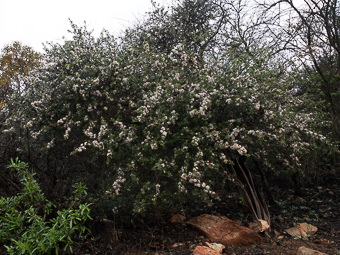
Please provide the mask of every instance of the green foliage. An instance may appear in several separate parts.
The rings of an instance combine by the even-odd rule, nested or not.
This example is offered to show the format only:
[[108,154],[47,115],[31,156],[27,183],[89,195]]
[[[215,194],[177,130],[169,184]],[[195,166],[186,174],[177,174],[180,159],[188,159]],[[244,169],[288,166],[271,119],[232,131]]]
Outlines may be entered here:
[[21,182],[23,186],[23,191],[14,197],[1,197],[0,202],[0,244],[3,244],[7,250],[8,254],[46,254],[57,253],[63,247],[72,251],[72,245],[75,243],[74,238],[77,233],[80,237],[88,231],[84,225],[86,220],[90,219],[90,204],[79,204],[77,208],[73,208],[77,202],[85,192],[85,188],[82,183],[75,185],[74,200],[72,204],[68,209],[58,210],[54,216],[53,211],[54,205],[46,199],[34,177],[34,173],[29,172],[27,163],[22,162],[17,159],[13,161],[9,167],[16,171],[21,178]]

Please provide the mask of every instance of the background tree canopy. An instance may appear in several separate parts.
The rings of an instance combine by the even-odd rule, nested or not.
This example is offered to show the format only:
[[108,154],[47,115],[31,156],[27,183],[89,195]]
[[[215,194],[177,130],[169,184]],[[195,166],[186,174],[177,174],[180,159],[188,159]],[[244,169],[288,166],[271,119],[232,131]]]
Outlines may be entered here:
[[1,91],[0,98],[2,107],[6,102],[6,98],[10,97],[11,94],[23,92],[25,88],[24,78],[28,76],[31,70],[35,68],[40,65],[41,55],[33,50],[31,47],[22,45],[20,42],[14,42],[6,46],[2,49],[0,59],[0,85]]

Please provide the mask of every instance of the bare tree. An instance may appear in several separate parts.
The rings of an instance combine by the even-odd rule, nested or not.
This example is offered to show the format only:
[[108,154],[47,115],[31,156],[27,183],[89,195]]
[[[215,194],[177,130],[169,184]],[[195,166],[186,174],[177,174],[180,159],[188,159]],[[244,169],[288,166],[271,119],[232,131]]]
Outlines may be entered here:
[[301,2],[290,0],[280,0],[269,3],[264,1],[258,4],[264,8],[266,15],[276,15],[280,17],[279,22],[272,25],[278,28],[271,36],[280,38],[278,46],[278,50],[284,52],[282,56],[288,57],[295,64],[299,64],[308,73],[316,77],[318,83],[321,90],[319,97],[325,99],[328,105],[328,109],[331,114],[333,125],[333,132],[337,140],[339,140],[340,134],[340,8],[338,0],[305,0]]

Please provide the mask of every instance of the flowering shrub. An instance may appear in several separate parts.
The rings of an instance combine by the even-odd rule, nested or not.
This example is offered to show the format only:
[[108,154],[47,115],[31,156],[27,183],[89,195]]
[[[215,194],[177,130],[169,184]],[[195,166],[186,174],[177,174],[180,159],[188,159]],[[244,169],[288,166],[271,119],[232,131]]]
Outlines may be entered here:
[[147,43],[134,43],[128,36],[120,41],[104,32],[97,40],[84,28],[80,28],[72,24],[74,37],[62,45],[56,44],[46,49],[45,66],[31,78],[31,85],[25,101],[23,114],[24,124],[32,138],[43,142],[43,150],[62,148],[66,154],[78,155],[82,161],[103,162],[107,165],[99,165],[95,171],[104,171],[103,179],[113,180],[107,190],[117,205],[114,209],[141,212],[155,205],[170,205],[196,198],[207,201],[218,195],[214,192],[220,187],[224,187],[227,180],[233,181],[235,172],[230,171],[242,156],[259,161],[266,170],[298,172],[301,168],[301,158],[321,145],[329,146],[329,140],[318,132],[318,128],[329,124],[322,122],[322,115],[305,110],[304,99],[295,94],[294,87],[298,77],[297,73],[282,71],[278,65],[272,62],[266,49],[257,53],[263,56],[256,61],[246,55],[235,55],[228,49],[213,61],[206,56],[206,61],[180,43],[164,52],[154,49]]

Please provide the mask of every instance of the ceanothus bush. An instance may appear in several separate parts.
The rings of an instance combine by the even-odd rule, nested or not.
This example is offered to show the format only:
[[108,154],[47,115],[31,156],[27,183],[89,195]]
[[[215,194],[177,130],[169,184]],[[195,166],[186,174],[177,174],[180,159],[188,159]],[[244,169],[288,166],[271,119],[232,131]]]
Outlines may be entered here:
[[304,105],[304,99],[295,94],[294,85],[298,80],[298,73],[284,71],[264,53],[271,49],[263,49],[262,58],[255,61],[245,55],[233,56],[232,50],[227,49],[214,61],[205,56],[206,61],[184,47],[184,42],[163,53],[146,44],[135,43],[127,38],[117,39],[104,32],[97,40],[84,28],[80,28],[72,24],[74,37],[63,44],[56,44],[46,49],[44,66],[31,79],[31,85],[24,102],[23,119],[32,138],[45,141],[43,145],[44,150],[62,150],[81,161],[102,162],[96,171],[101,174],[103,181],[110,181],[110,186],[105,189],[116,205],[115,209],[133,212],[141,212],[156,205],[170,205],[198,198],[207,202],[218,195],[214,192],[225,185],[225,181],[234,181],[233,167],[241,156],[258,161],[267,170],[276,172],[285,171],[295,172],[301,170],[301,159],[312,150],[323,144],[329,146],[328,139],[318,132],[319,128],[329,123],[323,123],[321,114],[307,111]]

